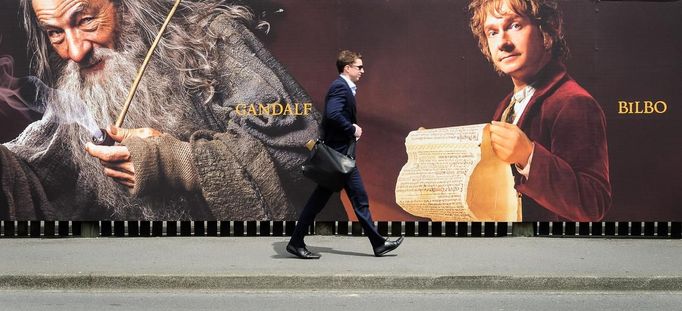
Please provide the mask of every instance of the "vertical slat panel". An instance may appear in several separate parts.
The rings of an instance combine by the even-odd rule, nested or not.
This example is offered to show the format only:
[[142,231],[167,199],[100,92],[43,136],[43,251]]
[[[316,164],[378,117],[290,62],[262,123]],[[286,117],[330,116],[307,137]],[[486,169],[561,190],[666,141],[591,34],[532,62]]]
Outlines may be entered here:
[[418,222],[418,235],[421,236],[428,237],[429,235],[429,222],[421,221],[422,222]]
[[137,221],[127,221],[128,229],[128,236],[131,237],[139,237],[140,235],[139,226],[139,222]]
[[114,221],[114,236],[119,237],[124,237],[125,235],[125,222],[123,221]]
[[439,237],[443,235],[443,223],[441,222],[432,222],[431,227],[431,236],[434,237]]
[[630,225],[630,236],[641,236],[643,232],[642,229],[643,222],[631,222]]
[[153,221],[152,224],[152,233],[151,231],[152,236],[156,237],[160,237],[163,236],[163,221]]
[[574,222],[566,222],[564,226],[564,235],[567,236],[575,236],[576,234],[576,223]]
[[149,221],[141,221],[140,224],[140,236],[145,237],[149,237],[151,234],[151,222]]
[[191,236],[192,232],[192,222],[190,221],[180,221],[180,236]]
[[538,226],[538,235],[542,236],[546,236],[549,235],[550,231],[550,226],[549,222],[540,222]]
[[402,222],[398,221],[394,221],[392,222],[391,223],[391,235],[394,236],[400,236],[403,234],[402,231]]
[[616,234],[616,226],[614,222],[606,222],[604,225],[604,232],[605,236],[615,236]]
[[41,236],[41,221],[30,221],[29,225],[30,227],[30,236],[36,238],[42,237]]
[[113,231],[112,222],[110,221],[101,221],[100,224],[101,237],[108,237],[112,236]]
[[592,236],[602,236],[603,226],[601,222],[592,222],[592,228],[591,232]]
[[405,222],[405,236],[415,236],[416,227],[415,222],[411,222],[411,221],[409,222]]
[[508,234],[509,227],[507,222],[498,222],[496,231],[498,237],[506,237]]
[[56,230],[55,221],[45,221],[44,224],[43,236],[46,237],[54,237],[56,233]]
[[294,221],[286,221],[285,226],[285,235],[287,236],[291,236],[293,233],[295,228],[296,222]]
[[71,232],[73,236],[81,236],[81,222],[79,221],[71,221]]
[[212,236],[214,237],[218,235],[218,225],[217,221],[207,221],[207,234],[208,236]]
[[351,234],[354,236],[361,236],[362,234],[362,228],[361,224],[357,221],[353,221],[351,227]]
[[668,222],[658,222],[657,225],[657,236],[660,237],[668,237]]
[[380,235],[384,236],[388,236],[389,232],[388,231],[388,222],[383,221],[379,221],[377,224],[377,229]]
[[247,232],[247,236],[256,236],[257,234],[257,222],[255,221],[247,221],[246,224]]
[[590,234],[590,223],[588,222],[580,222],[579,225],[579,235],[584,236],[589,236]]
[[468,235],[468,223],[466,222],[458,222],[457,225],[457,236],[462,237],[467,237]]
[[564,223],[562,222],[552,222],[552,225],[551,234],[554,235],[560,236],[563,235],[564,225]]
[[197,236],[205,236],[205,222],[203,221],[193,221],[194,227],[194,235]]
[[70,225],[69,221],[59,221],[58,224],[58,230],[59,236],[66,237],[68,237],[70,232]]
[[6,237],[10,238],[15,237],[16,233],[15,232],[15,222],[13,221],[3,221],[4,226],[4,237]]
[[480,222],[472,222],[471,225],[471,236],[474,237],[481,237],[482,235],[482,223]]
[[173,237],[178,235],[178,225],[177,221],[167,221],[166,224],[166,235],[169,236]]
[[654,236],[655,230],[655,223],[653,222],[645,222],[644,225],[644,235],[647,236]]
[[618,236],[628,236],[629,234],[629,223],[627,222],[618,222],[617,225],[617,232]]
[[671,225],[671,238],[679,239],[682,238],[682,223],[680,222],[672,222]]
[[272,231],[272,235],[275,236],[283,236],[284,234],[284,222],[282,221],[275,221],[273,222]]
[[234,220],[233,225],[234,236],[243,236],[245,233],[245,226],[243,221],[235,221]]
[[270,236],[270,222],[268,221],[262,221],[260,222],[259,223],[260,226],[259,231],[259,235],[262,236]]
[[337,222],[337,229],[338,235],[347,235],[349,234],[349,230],[348,221],[341,221]]
[[222,236],[226,237],[231,235],[231,226],[230,221],[220,221],[220,236]]
[[449,237],[453,237],[457,235],[457,223],[455,222],[446,222],[445,225],[445,236]]
[[495,235],[495,223],[493,222],[486,222],[483,224],[484,236],[487,237],[494,237]]
[[16,235],[19,237],[27,237],[29,234],[29,222],[27,221],[17,221]]

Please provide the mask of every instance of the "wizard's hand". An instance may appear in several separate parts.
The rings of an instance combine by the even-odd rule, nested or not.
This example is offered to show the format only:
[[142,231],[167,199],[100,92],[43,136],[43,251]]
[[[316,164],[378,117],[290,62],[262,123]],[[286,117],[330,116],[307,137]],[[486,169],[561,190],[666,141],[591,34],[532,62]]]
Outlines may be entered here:
[[[119,145],[109,146],[95,145],[91,143],[87,143],[85,149],[90,155],[99,159],[104,168],[105,175],[111,177],[117,182],[130,188],[135,187],[135,169],[131,160],[130,152],[126,146]],[[161,132],[151,128],[143,128],[129,129],[119,128],[112,125],[107,129],[107,133],[118,143],[129,137],[137,137],[144,138],[160,136]]]

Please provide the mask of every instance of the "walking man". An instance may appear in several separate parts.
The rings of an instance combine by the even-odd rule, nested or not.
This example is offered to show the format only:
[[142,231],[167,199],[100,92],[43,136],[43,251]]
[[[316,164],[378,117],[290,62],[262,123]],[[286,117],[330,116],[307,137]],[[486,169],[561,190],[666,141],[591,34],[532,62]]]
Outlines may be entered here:
[[[324,143],[337,151],[345,154],[350,147],[362,136],[362,128],[357,124],[355,95],[357,89],[356,84],[364,73],[362,57],[359,53],[346,50],[339,52],[336,63],[340,76],[333,81],[326,96],[324,117],[322,123]],[[356,215],[371,243],[375,256],[380,257],[397,248],[404,241],[402,236],[393,242],[381,236],[373,222],[369,208],[369,201],[357,166],[346,181],[344,187]],[[314,220],[317,214],[322,210],[333,193],[333,191],[318,185],[308,200],[300,216],[292,236],[286,248],[288,252],[302,259],[319,259],[320,255],[309,251],[304,242],[305,233]]]

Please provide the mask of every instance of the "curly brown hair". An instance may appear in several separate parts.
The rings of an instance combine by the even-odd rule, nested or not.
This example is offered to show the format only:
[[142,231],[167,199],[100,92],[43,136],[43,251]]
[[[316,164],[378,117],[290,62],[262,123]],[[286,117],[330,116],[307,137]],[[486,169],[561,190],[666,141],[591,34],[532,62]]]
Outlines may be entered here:
[[566,42],[563,29],[563,20],[561,11],[559,10],[555,1],[551,0],[472,0],[468,7],[469,12],[471,16],[470,21],[470,27],[473,34],[478,40],[478,44],[481,51],[491,63],[492,62],[486,34],[484,28],[484,23],[488,14],[500,16],[502,7],[506,3],[511,10],[518,15],[528,17],[534,24],[538,26],[543,35],[544,43],[546,48],[551,50],[553,59],[565,60],[568,56],[569,51]]

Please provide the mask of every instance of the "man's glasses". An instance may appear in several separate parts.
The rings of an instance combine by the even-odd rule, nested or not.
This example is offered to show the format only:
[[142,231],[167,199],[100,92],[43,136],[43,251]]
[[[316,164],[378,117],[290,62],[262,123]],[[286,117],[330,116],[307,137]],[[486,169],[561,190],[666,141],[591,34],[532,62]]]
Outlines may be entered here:
[[364,65],[355,66],[357,65],[349,65],[349,66],[357,68],[359,71],[362,71],[364,67],[362,66]]

